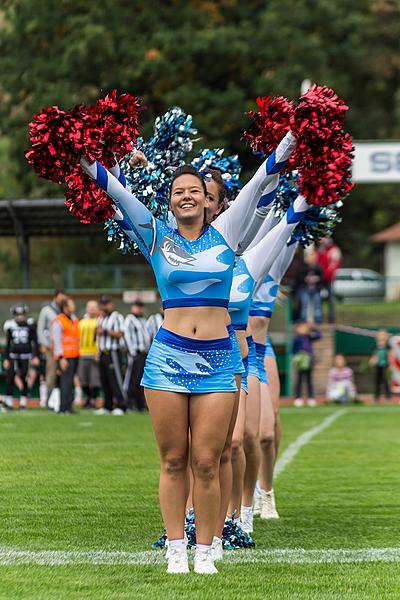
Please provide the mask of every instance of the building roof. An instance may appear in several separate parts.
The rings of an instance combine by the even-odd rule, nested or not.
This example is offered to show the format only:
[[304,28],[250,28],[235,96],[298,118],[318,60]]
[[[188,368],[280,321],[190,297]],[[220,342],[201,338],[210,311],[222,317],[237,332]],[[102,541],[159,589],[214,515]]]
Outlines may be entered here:
[[391,242],[400,242],[400,223],[391,226],[372,236],[371,235],[371,240],[375,242],[384,242],[382,243]]
[[67,209],[63,198],[56,199],[24,199],[0,200],[0,236],[9,236],[22,235],[28,238],[34,236],[70,236],[84,234],[97,235],[104,234],[103,229],[101,225],[84,225],[73,215]]

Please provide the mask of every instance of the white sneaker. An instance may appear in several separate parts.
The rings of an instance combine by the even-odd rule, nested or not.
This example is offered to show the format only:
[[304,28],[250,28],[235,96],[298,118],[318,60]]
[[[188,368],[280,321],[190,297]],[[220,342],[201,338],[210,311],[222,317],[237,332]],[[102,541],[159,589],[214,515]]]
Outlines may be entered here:
[[279,515],[276,509],[274,492],[273,489],[269,492],[262,491],[262,502],[261,515],[261,519],[278,519]]
[[241,527],[244,532],[249,535],[253,532],[253,508],[251,507],[246,507],[242,505],[241,508],[241,514],[240,521]]
[[217,574],[218,572],[215,566],[213,561],[211,548],[207,550],[200,550],[196,549],[194,559],[194,572],[198,574]]
[[297,407],[303,407],[304,405],[304,400],[301,398],[296,398],[294,401],[294,406]]
[[253,516],[260,515],[261,511],[261,502],[262,498],[261,489],[259,485],[258,481],[257,481],[253,497]]
[[186,549],[169,549],[167,573],[174,574],[178,574],[189,573],[188,557]]
[[307,405],[310,407],[316,407],[317,405],[317,403],[315,399],[313,398],[309,398],[307,401]]
[[101,408],[94,410],[93,414],[99,416],[106,415],[110,414],[110,411],[104,408]]
[[114,408],[116,409],[113,409],[111,414],[114,416],[124,416],[124,414],[125,414],[123,410],[119,408]]
[[211,549],[212,558],[214,561],[223,560],[223,550],[222,539],[215,536],[214,536]]

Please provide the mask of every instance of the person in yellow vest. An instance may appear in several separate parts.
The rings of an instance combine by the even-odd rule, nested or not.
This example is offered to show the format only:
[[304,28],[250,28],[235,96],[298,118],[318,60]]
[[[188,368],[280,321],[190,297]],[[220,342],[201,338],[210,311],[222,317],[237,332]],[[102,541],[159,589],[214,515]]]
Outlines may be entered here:
[[58,365],[60,373],[60,406],[59,413],[74,413],[72,406],[73,404],[74,376],[77,370],[80,348],[79,321],[72,311],[73,305],[69,299],[64,299],[60,305],[60,314],[54,318],[51,324],[51,333],[53,344],[54,358]]
[[101,387],[98,357],[98,350],[96,340],[97,319],[99,315],[99,309],[97,301],[93,300],[89,300],[86,305],[86,312],[83,318],[79,321],[80,341],[80,354],[78,370],[78,374],[82,389],[86,397],[83,408],[95,408],[96,401]]

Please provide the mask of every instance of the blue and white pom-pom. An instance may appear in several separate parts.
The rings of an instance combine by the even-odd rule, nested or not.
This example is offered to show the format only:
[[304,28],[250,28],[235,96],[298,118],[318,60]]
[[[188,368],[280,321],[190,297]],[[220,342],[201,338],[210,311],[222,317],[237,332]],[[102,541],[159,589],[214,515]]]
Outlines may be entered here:
[[[342,220],[338,210],[342,205],[341,200],[335,204],[323,206],[310,205],[304,216],[294,230],[288,245],[299,243],[302,247],[306,247],[315,243],[324,237],[330,237],[337,224]],[[299,178],[299,174],[295,171],[285,174],[281,176],[274,206],[274,212],[277,217],[282,218],[299,193],[297,182]]]
[[237,155],[224,156],[224,149],[215,148],[217,149],[201,149],[198,154],[191,162],[192,165],[197,168],[200,172],[207,168],[214,169],[220,171],[225,184],[227,200],[230,201],[234,199],[242,186],[242,184],[239,179],[242,168]]
[[[124,157],[120,163],[120,167],[125,176],[127,183],[127,187],[155,216],[164,220],[167,218],[170,185],[175,168],[185,163],[187,155],[192,149],[194,140],[193,136],[198,132],[193,126],[192,116],[186,114],[180,107],[172,107],[155,121],[153,134],[146,143],[141,137],[134,152]],[[138,253],[139,251],[135,243],[127,237],[114,219],[108,219],[105,225],[109,241],[116,241],[122,253]],[[132,167],[129,162],[131,157],[138,150],[142,150],[148,162],[147,167],[142,166]]]

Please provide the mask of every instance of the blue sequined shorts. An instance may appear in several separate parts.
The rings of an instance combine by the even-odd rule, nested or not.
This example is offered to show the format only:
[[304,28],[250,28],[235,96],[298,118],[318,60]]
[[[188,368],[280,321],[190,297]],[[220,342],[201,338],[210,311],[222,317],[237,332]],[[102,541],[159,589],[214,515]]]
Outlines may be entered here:
[[235,331],[232,325],[229,325],[227,328],[232,344],[232,349],[234,369],[234,374],[244,374],[245,370],[242,359],[239,346],[235,332]]
[[253,376],[259,379],[259,372],[255,345],[252,337],[248,335],[247,339],[248,347],[248,376]]
[[234,366],[232,352],[232,343],[230,337],[207,340],[197,340],[176,334],[166,329],[161,327],[155,337],[148,353],[141,383],[145,388],[176,392],[189,393],[234,392],[238,390],[234,378]]
[[259,375],[260,383],[268,384],[268,379],[265,367],[264,361],[266,348],[265,344],[255,343],[256,352],[257,360]]
[[241,360],[244,368],[244,373],[242,374],[241,385],[241,389],[245,391],[246,394],[248,394],[248,356],[247,356]]

